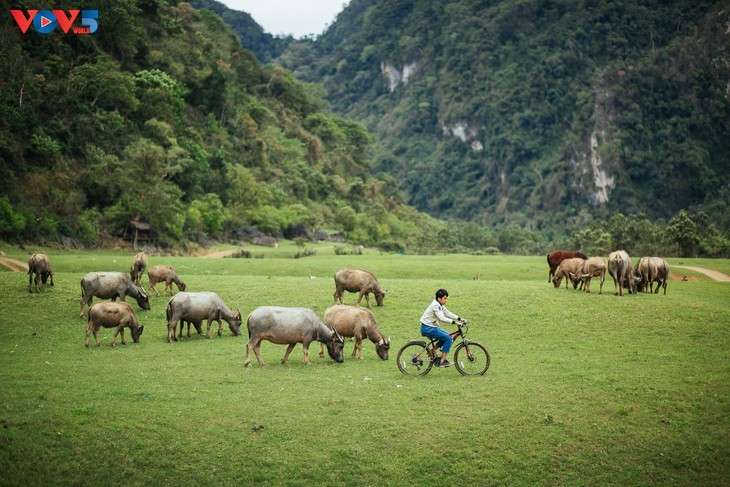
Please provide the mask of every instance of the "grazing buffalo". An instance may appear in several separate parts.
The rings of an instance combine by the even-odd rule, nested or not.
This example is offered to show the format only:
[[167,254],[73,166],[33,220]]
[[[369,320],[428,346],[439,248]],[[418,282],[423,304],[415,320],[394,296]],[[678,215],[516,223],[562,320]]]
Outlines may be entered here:
[[604,283],[607,266],[606,261],[600,257],[593,257],[584,261],[580,273],[575,275],[571,273],[571,277],[574,279],[578,278],[585,284],[585,293],[590,293],[590,284],[593,277],[600,277],[600,285],[599,294],[602,294],[602,288]]
[[155,265],[149,269],[147,274],[149,279],[148,292],[154,290],[158,298],[159,294],[155,287],[156,284],[165,281],[165,286],[163,290],[163,297],[166,297],[166,292],[169,287],[172,296],[173,292],[172,283],[176,284],[180,292],[185,291],[186,289],[186,285],[178,276],[174,268],[168,265]]
[[[669,276],[669,264],[664,258],[658,257],[643,257],[638,263],[637,268],[634,272],[637,290],[650,293],[658,293],[660,287],[664,287],[664,293],[666,296],[666,289]],[[652,289],[654,282],[657,282],[656,290]]]
[[608,263],[608,273],[612,276],[614,283],[614,295],[623,296],[622,288],[626,288],[629,294],[635,293],[635,283],[633,277],[632,262],[627,252],[623,250],[618,250],[609,254]]
[[[378,328],[376,320],[372,312],[363,308],[343,305],[336,305],[327,309],[324,316],[324,322],[326,326],[334,328],[341,337],[354,337],[355,343],[352,354],[352,358],[355,358],[356,354],[358,359],[363,359],[362,346],[362,342],[364,338],[370,339],[376,346],[376,351],[379,357],[384,360],[388,360],[389,356],[390,339],[385,337]],[[324,357],[323,344],[320,347],[320,357]]]
[[50,261],[46,254],[38,252],[31,254],[28,265],[29,287],[29,292],[32,292],[32,283],[34,277],[35,279],[35,287],[37,292],[40,292],[40,281],[45,285],[50,276],[51,281],[50,285],[54,287],[53,273],[50,265]]
[[127,295],[131,296],[136,299],[137,303],[142,309],[149,310],[150,306],[148,297],[144,290],[140,287],[135,286],[131,279],[127,274],[120,272],[90,272],[85,275],[81,282],[82,295],[80,311],[80,316],[84,317],[84,306],[88,304],[90,307],[94,296],[95,297],[115,301],[118,296],[123,302]]
[[370,308],[369,293],[373,292],[378,306],[383,306],[383,301],[384,297],[387,293],[381,288],[374,274],[369,271],[343,268],[337,271],[334,275],[334,279],[336,287],[334,295],[334,305],[339,300],[340,304],[344,304],[342,297],[345,290],[352,293],[359,293],[357,303],[358,307],[364,295],[366,299],[367,307]]
[[177,341],[175,330],[178,322],[180,322],[180,338],[182,334],[183,321],[188,321],[188,336],[190,336],[189,326],[192,321],[200,333],[200,324],[203,320],[207,320],[207,328],[206,337],[211,339],[210,330],[212,321],[217,321],[219,325],[218,335],[221,336],[223,331],[221,319],[227,321],[230,330],[236,336],[240,335],[240,328],[242,321],[240,308],[236,314],[225,304],[218,294],[211,292],[180,292],[169,300],[166,311],[168,330],[168,342]]
[[93,331],[93,333],[97,346],[101,345],[98,336],[99,327],[112,328],[116,328],[114,334],[111,346],[115,346],[117,335],[121,332],[122,342],[126,346],[124,335],[124,328],[129,326],[134,343],[138,343],[144,328],[136,318],[130,305],[125,302],[102,302],[94,305],[89,308],[88,322],[85,344],[88,348],[90,335]]
[[291,352],[297,343],[303,343],[304,364],[311,365],[308,351],[310,343],[316,340],[324,344],[327,348],[330,357],[338,363],[343,362],[343,351],[344,341],[334,328],[327,327],[312,309],[304,308],[291,308],[267,306],[257,308],[248,316],[247,325],[250,339],[247,345],[244,366],[250,365],[250,352],[253,350],[260,365],[264,365],[260,352],[260,344],[264,339],[276,344],[284,344],[289,345],[281,362],[286,363]]
[[580,279],[572,277],[579,274],[585,261],[585,259],[578,257],[565,259],[559,264],[557,271],[554,274],[552,281],[555,288],[559,288],[564,277],[566,280],[566,290],[568,287],[568,283],[569,281],[573,283],[573,288],[575,289],[580,281]]
[[145,271],[147,266],[147,255],[143,252],[138,252],[134,257],[132,268],[130,270],[130,275],[135,285],[140,285],[141,278]]
[[580,258],[586,261],[587,256],[581,252],[575,251],[553,250],[547,256],[547,261],[549,265],[549,282],[554,279],[555,272],[562,261],[566,259],[573,258]]

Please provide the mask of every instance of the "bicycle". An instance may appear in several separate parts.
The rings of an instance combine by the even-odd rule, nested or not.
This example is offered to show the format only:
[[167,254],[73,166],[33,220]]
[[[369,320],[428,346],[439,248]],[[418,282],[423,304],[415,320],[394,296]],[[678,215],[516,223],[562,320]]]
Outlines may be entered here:
[[[454,364],[457,370],[463,375],[484,375],[490,366],[490,356],[486,347],[477,342],[466,339],[468,328],[468,323],[463,323],[457,323],[457,330],[449,333],[454,340],[455,345],[454,352]],[[412,340],[406,343],[399,351],[397,357],[397,364],[400,371],[406,375],[424,376],[431,370],[438,356],[436,347],[437,339],[431,337],[429,344],[424,340]],[[456,345],[457,339],[462,340]]]

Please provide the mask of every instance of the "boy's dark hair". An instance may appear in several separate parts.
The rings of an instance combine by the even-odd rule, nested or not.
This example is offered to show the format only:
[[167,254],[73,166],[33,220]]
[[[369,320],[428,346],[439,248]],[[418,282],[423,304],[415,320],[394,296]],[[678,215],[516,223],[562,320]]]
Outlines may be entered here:
[[436,293],[436,298],[442,298],[449,295],[446,289],[439,289]]

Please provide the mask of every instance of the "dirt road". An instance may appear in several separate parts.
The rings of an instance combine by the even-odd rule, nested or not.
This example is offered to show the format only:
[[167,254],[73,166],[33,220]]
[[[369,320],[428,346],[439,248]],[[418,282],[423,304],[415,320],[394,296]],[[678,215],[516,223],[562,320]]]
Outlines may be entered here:
[[13,271],[27,273],[28,269],[28,264],[24,262],[15,259],[0,257],[0,265],[8,268]]
[[698,267],[690,266],[684,266],[674,265],[669,268],[679,268],[691,270],[697,272],[704,274],[714,281],[726,282],[730,282],[730,276],[727,275],[718,271]]

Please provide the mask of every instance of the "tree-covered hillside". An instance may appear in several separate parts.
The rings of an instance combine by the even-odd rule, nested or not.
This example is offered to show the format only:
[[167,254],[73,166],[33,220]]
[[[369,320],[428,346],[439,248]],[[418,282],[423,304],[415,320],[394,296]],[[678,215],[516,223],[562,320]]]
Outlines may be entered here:
[[[235,237],[248,226],[276,236],[298,229],[340,231],[352,242],[424,249],[435,246],[442,223],[403,205],[390,175],[371,176],[371,137],[361,124],[328,114],[320,87],[299,82],[282,67],[261,65],[217,15],[182,2],[159,0],[121,0],[98,6],[98,2],[67,2],[54,8],[98,9],[98,31],[89,35],[64,34],[60,26],[45,35],[31,25],[25,34],[7,10],[0,17],[0,239],[96,243],[100,233],[116,234],[135,219],[151,225],[156,240],[162,244],[180,244],[188,240]],[[29,9],[43,9],[44,2],[12,2],[27,17]]]
[[710,224],[730,233],[730,44],[730,12],[726,1],[668,0],[609,1],[603,0],[352,0],[326,33],[316,39],[292,44],[277,61],[302,79],[324,84],[335,112],[365,123],[377,139],[375,169],[394,175],[414,206],[435,215],[471,220],[497,228],[508,226],[536,231],[552,238],[598,225],[617,214],[642,215],[659,224],[677,216],[681,210],[708,214]]

